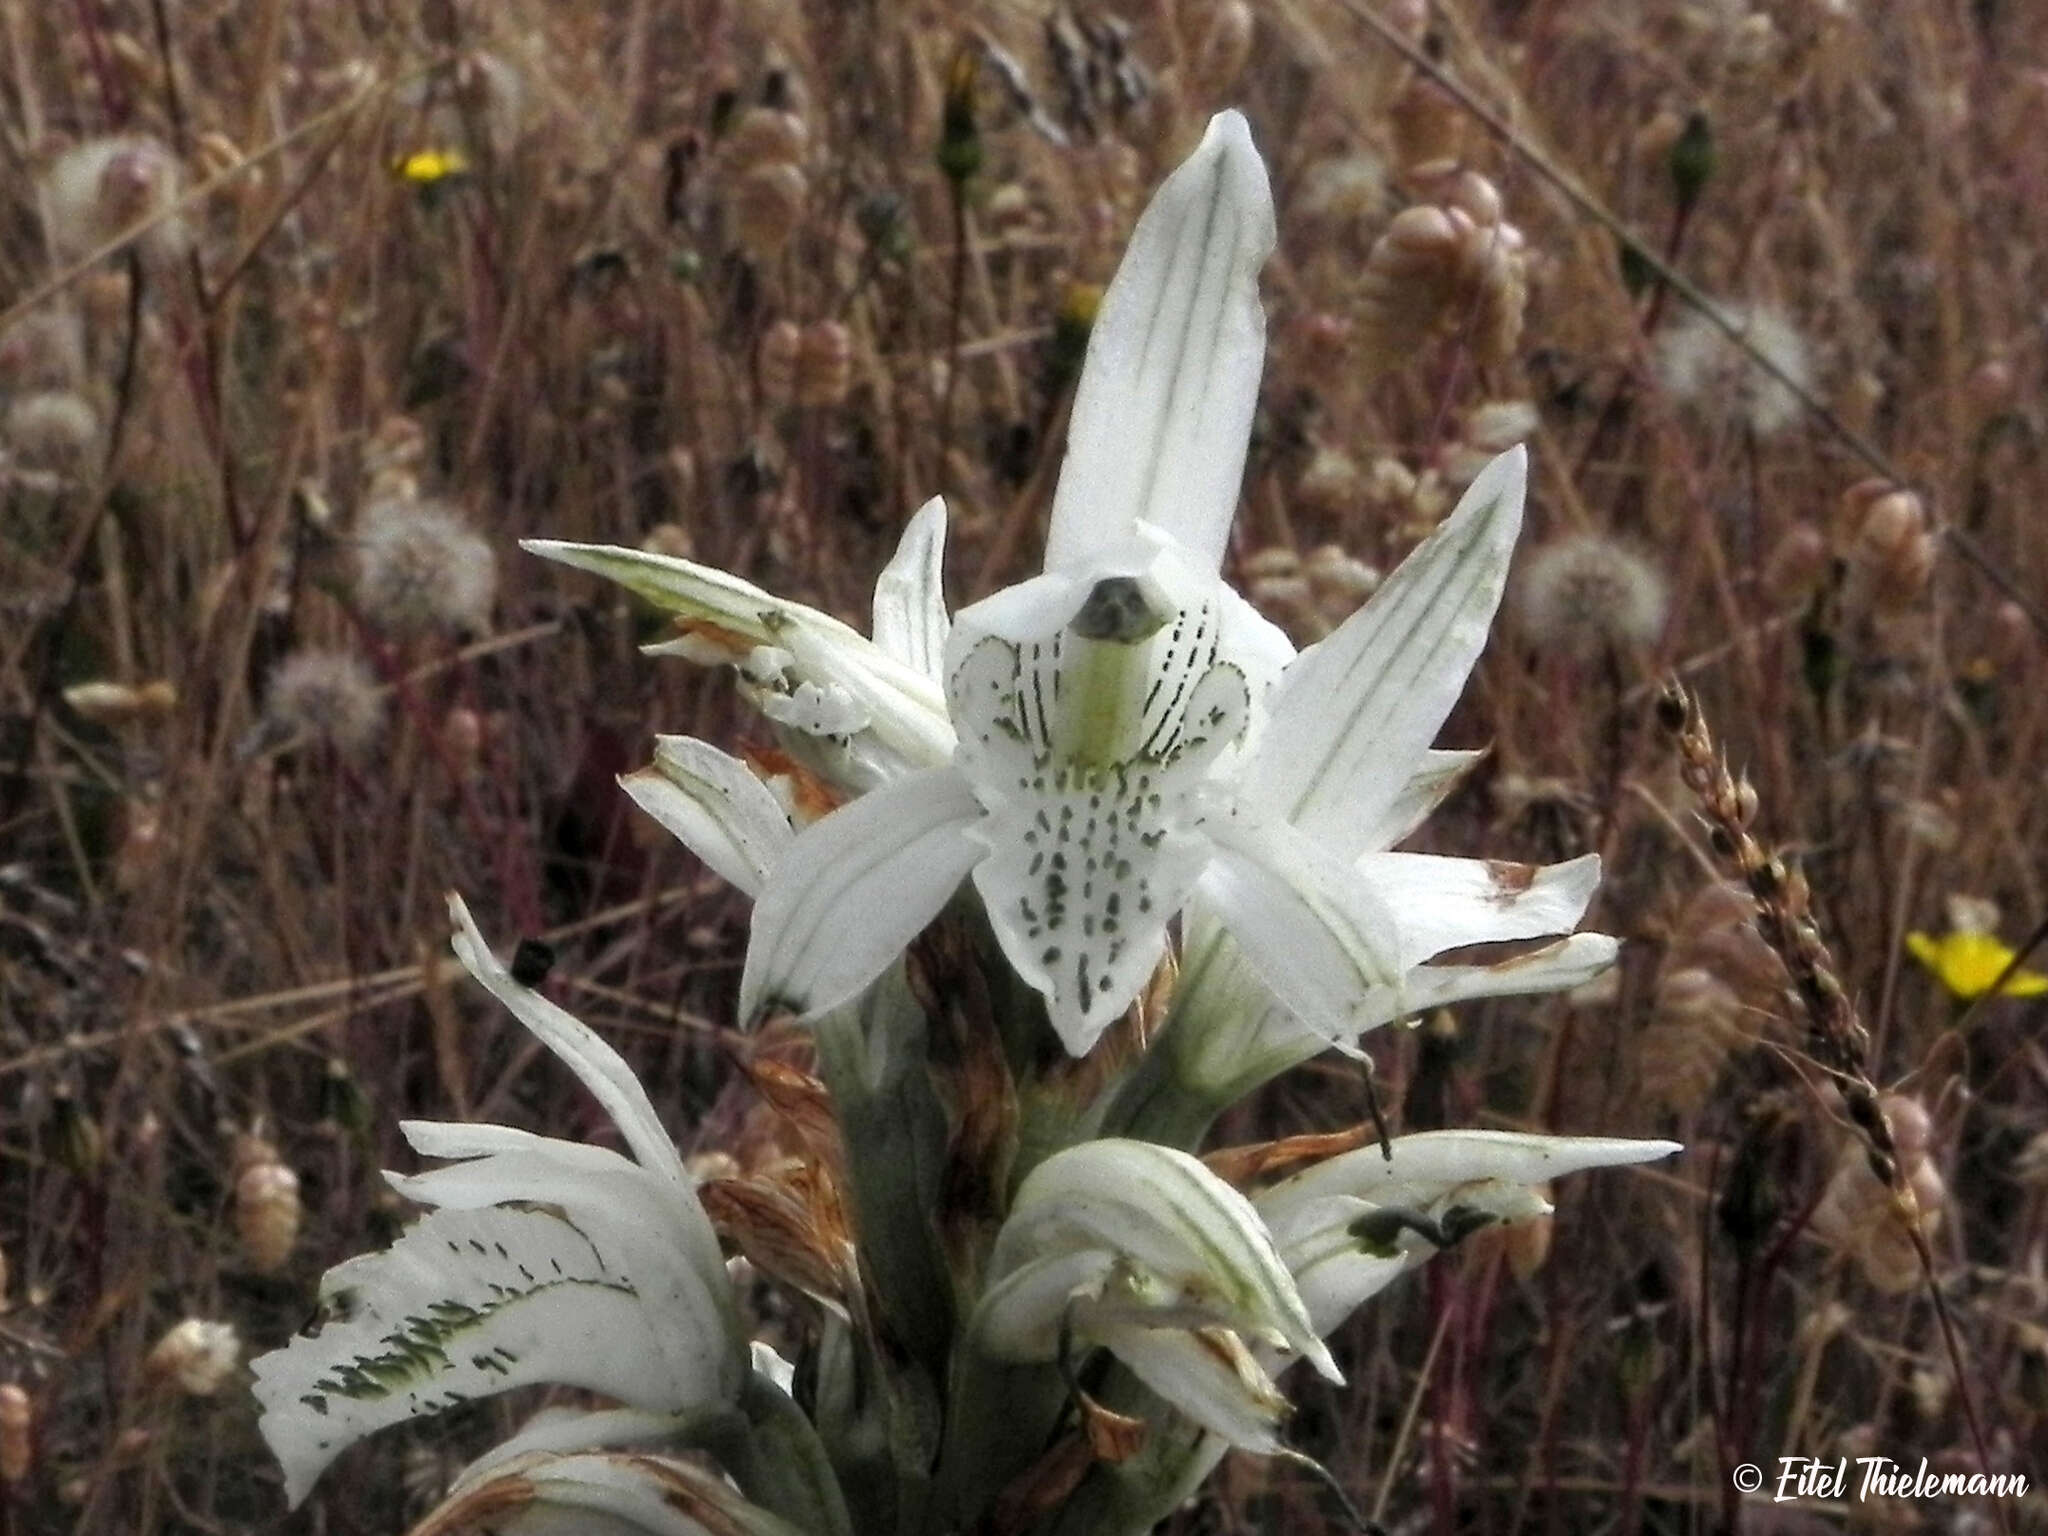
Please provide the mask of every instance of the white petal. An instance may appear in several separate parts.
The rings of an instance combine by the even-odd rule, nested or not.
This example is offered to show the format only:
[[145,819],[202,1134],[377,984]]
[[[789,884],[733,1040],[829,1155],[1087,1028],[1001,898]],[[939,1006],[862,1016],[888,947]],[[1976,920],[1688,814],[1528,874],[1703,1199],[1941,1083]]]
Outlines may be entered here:
[[1213,118],[1199,147],[1163,184],[1142,217],[1098,312],[1071,416],[1069,442],[1048,536],[1046,570],[1086,566],[1096,552],[1122,542],[1141,519],[1170,535],[1214,571],[1220,563],[1239,492],[1264,353],[1264,322],[1256,278],[1274,243],[1274,218],[1265,169],[1241,115],[1228,111]]
[[1526,477],[1526,451],[1518,447],[1489,463],[1448,518],[1335,633],[1300,655],[1283,675],[1248,780],[1248,794],[1347,858],[1364,850],[1359,830],[1378,828],[1407,785],[1464,686],[1498,606],[1520,520]]
[[[1612,966],[1618,954],[1619,941],[1608,934],[1580,933],[1521,955],[1483,965],[1425,965],[1409,972],[1404,981],[1400,1011],[1388,1012],[1380,1022],[1389,1022],[1410,1013],[1481,998],[1528,995],[1572,989],[1596,978]],[[1396,1000],[1390,995],[1384,1001],[1390,1009]]]
[[485,943],[461,897],[449,894],[450,915],[457,926],[451,946],[462,964],[578,1077],[614,1121],[639,1164],[662,1178],[677,1192],[678,1199],[695,1203],[695,1185],[633,1071],[616,1051],[579,1020],[511,976]]
[[809,1017],[847,1001],[872,982],[938,913],[985,850],[968,833],[982,813],[965,781],[955,770],[931,769],[888,783],[816,822],[800,833],[777,863],[757,900],[740,993],[740,1017],[750,1022],[772,1004]]
[[[1363,1303],[1409,1270],[1419,1267],[1434,1256],[1434,1250],[1421,1243],[1405,1245],[1392,1254],[1369,1252],[1345,1229],[1348,1223],[1334,1222],[1283,1245],[1283,1254],[1295,1276],[1297,1286],[1314,1325],[1328,1336]],[[1345,1202],[1353,1218],[1367,1214],[1372,1208],[1362,1201]]]
[[1290,1407],[1265,1370],[1234,1334],[1222,1329],[1189,1330],[1124,1326],[1104,1331],[1100,1340],[1149,1388],[1179,1414],[1241,1449],[1267,1455],[1281,1448],[1278,1426]]
[[[264,1409],[259,1426],[285,1472],[287,1497],[295,1507],[339,1452],[376,1430],[483,1395],[539,1382],[582,1387],[650,1411],[676,1411],[718,1398],[724,1338],[708,1325],[700,1340],[701,1373],[680,1378],[632,1276],[615,1270],[576,1227],[552,1213],[501,1209],[433,1212],[406,1232],[388,1252],[357,1258],[328,1272],[322,1291],[345,1315],[254,1362],[255,1392]],[[689,1320],[662,1318],[659,1325],[674,1329]]]
[[1361,1027],[1359,1006],[1376,993],[1399,992],[1407,968],[1401,963],[1400,920],[1369,885],[1318,844],[1284,823],[1261,824],[1242,810],[1204,822],[1216,850],[1198,885],[1204,905],[1231,936],[1260,985],[1302,1026],[1333,1044],[1353,1039]]
[[1598,886],[1601,862],[1596,854],[1545,867],[1413,853],[1366,853],[1355,865],[1360,877],[1389,909],[1400,914],[1401,959],[1405,968],[1459,946],[1534,938],[1569,932],[1579,921]]
[[943,590],[943,560],[946,508],[942,498],[933,497],[908,521],[897,551],[878,579],[874,595],[872,639],[886,654],[937,683],[943,681],[943,661],[949,625]]
[[[1479,999],[1562,991],[1587,983],[1611,967],[1618,953],[1618,941],[1608,935],[1583,933],[1509,959],[1482,965],[1424,965],[1407,971],[1398,987],[1375,986],[1354,1003],[1349,1019],[1350,1041],[1366,1031],[1440,1007]],[[1306,1059],[1331,1040],[1278,1007],[1266,1011],[1238,1048],[1244,1056]]]
[[795,838],[787,816],[770,791],[745,764],[707,743],[686,736],[657,736],[653,766],[621,777],[620,784],[638,805],[724,879],[750,896],[757,896],[775,859]]

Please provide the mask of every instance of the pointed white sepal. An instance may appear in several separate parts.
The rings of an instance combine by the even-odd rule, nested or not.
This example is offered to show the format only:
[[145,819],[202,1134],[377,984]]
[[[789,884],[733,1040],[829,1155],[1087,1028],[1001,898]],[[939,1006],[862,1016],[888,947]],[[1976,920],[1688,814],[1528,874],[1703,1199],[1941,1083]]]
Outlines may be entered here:
[[[720,660],[742,665],[756,700],[775,699],[785,726],[815,713],[827,725],[843,727],[852,721],[891,773],[945,763],[954,742],[937,679],[827,613],[779,598],[733,575],[679,558],[619,547],[526,539],[521,546],[534,554],[611,579],[680,621],[686,632],[681,640],[645,648],[652,654],[678,653],[697,660]],[[776,665],[764,667],[750,663],[756,650],[774,656]],[[909,535],[913,561],[930,559]],[[933,535],[932,519],[916,525],[920,538]]]
[[688,736],[659,736],[652,766],[620,777],[620,784],[636,804],[733,886],[755,897],[766,883],[774,861],[795,839],[788,817],[772,793],[745,764],[709,744]]
[[892,658],[938,684],[943,682],[943,660],[950,626],[943,591],[943,554],[947,512],[943,498],[933,497],[909,521],[896,552],[876,582],[871,633],[875,644]]
[[1256,804],[1289,820],[1347,860],[1366,850],[1365,834],[1378,826],[1412,780],[1483,647],[1501,596],[1522,511],[1526,478],[1526,451],[1518,447],[1492,461],[1469,488],[1450,517],[1393,572],[1365,605],[1331,635],[1303,653],[1285,670],[1247,779],[1246,792]]
[[1328,1334],[1360,1304],[1408,1269],[1427,1261],[1438,1250],[1411,1229],[1374,1230],[1373,1219],[1381,1213],[1396,1212],[1458,1223],[1523,1220],[1549,1209],[1538,1188],[1553,1179],[1595,1168],[1635,1164],[1663,1158],[1681,1150],[1674,1142],[1471,1130],[1420,1133],[1394,1139],[1390,1161],[1375,1143],[1324,1161],[1254,1196],[1252,1203],[1272,1231],[1318,1330]]
[[809,1017],[848,1001],[871,983],[940,911],[984,850],[969,834],[981,811],[960,774],[949,768],[929,770],[883,785],[804,829],[778,860],[756,903],[740,992],[740,1019],[747,1024],[774,1007]]
[[1399,954],[1404,970],[1444,952],[1469,945],[1530,939],[1570,932],[1580,920],[1599,883],[1601,867],[1598,855],[1590,854],[1556,865],[1539,867],[1496,861],[1399,852],[1363,854],[1355,866],[1359,878],[1389,911],[1400,913]]
[[1097,313],[1071,415],[1069,439],[1049,530],[1045,567],[1049,572],[1086,567],[1145,522],[1177,542],[1212,572],[1219,567],[1237,502],[1263,362],[1265,325],[1257,274],[1275,244],[1274,215],[1266,172],[1242,115],[1230,110],[1213,117],[1199,147],[1164,182],[1143,214]]

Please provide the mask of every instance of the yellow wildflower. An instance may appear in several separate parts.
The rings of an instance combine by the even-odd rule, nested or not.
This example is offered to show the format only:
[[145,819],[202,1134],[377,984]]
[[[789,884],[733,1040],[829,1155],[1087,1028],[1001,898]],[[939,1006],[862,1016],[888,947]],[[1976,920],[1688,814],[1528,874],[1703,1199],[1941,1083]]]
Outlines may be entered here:
[[[2013,961],[2017,953],[1991,932],[1957,929],[1937,937],[1915,931],[1906,936],[1907,948],[1956,998],[1968,1001],[1986,995]],[[2002,995],[2026,997],[2048,994],[2048,975],[2017,967],[2001,989]]]
[[399,178],[417,186],[428,187],[467,173],[470,169],[470,162],[458,148],[418,150],[399,158],[393,167]]

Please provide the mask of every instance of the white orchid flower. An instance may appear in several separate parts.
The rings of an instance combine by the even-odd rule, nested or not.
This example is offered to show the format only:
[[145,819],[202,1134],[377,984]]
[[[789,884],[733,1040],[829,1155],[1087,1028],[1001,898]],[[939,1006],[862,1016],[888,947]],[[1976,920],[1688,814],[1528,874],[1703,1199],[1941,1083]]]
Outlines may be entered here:
[[[1042,575],[961,612],[948,645],[947,698],[960,743],[951,766],[897,782],[803,833],[761,894],[742,989],[743,1014],[777,1003],[811,1014],[844,1001],[867,982],[971,873],[1010,965],[1041,994],[1069,1052],[1084,1053],[1141,988],[1160,956],[1168,922],[1192,901],[1198,928],[1222,932],[1278,1009],[1321,1040],[1347,1042],[1368,1024],[1409,1011],[1410,983],[1458,983],[1411,974],[1428,958],[1461,944],[1568,932],[1597,884],[1597,859],[1536,871],[1384,851],[1462,759],[1428,751],[1488,633],[1520,520],[1527,463],[1520,449],[1493,461],[1451,518],[1349,623],[1300,657],[1217,576],[1242,466],[1264,346],[1256,273],[1272,243],[1272,212],[1264,172],[1241,117],[1226,112],[1152,202],[1104,302],[1081,383]],[[1575,973],[1613,953],[1604,939],[1559,957]],[[828,931],[836,952],[823,964],[815,952]],[[1518,978],[1534,989],[1548,979],[1531,967]]]
[[[1288,647],[1217,575],[1237,497],[1264,351],[1257,274],[1274,241],[1267,176],[1241,116],[1224,112],[1147,208],[1098,315],[1075,405],[1042,575],[959,613],[946,649],[946,700],[960,743],[950,765],[893,782],[803,832],[760,895],[742,990],[743,1015],[777,1003],[810,1015],[845,1001],[875,976],[971,873],[1010,965],[1042,994],[1068,1050],[1081,1054],[1129,1003],[1160,958],[1167,927],[1218,848],[1206,829],[1210,778],[1238,754]],[[814,952],[828,928],[838,953],[822,965]]]
[[875,588],[871,639],[827,613],[774,596],[736,576],[688,560],[618,547],[543,540],[524,540],[521,546],[535,554],[611,579],[677,619],[681,638],[645,648],[652,654],[675,654],[700,663],[733,663],[748,697],[778,726],[782,742],[794,755],[835,783],[855,792],[950,759],[955,742],[943,695],[941,663],[949,628],[941,584],[946,507],[935,497],[914,515]]
[[434,1208],[387,1251],[347,1261],[324,1276],[321,1296],[331,1315],[322,1328],[254,1362],[262,1432],[284,1470],[288,1497],[295,1507],[340,1451],[374,1431],[476,1397],[544,1381],[602,1392],[624,1405],[554,1432],[556,1450],[653,1437],[737,1400],[750,1360],[719,1246],[690,1175],[628,1065],[586,1026],[519,982],[492,956],[459,899],[451,899],[457,956],[579,1079],[613,1118],[632,1156],[499,1126],[405,1122],[402,1131],[422,1155],[457,1160],[427,1173],[385,1176],[400,1194]]
[[1268,1452],[1278,1449],[1277,1427],[1286,1405],[1251,1348],[1308,1359],[1329,1379],[1341,1380],[1264,1225],[1248,1201],[1193,1157],[1155,1143],[1109,1138],[1079,1144],[1045,1160],[1022,1183],[989,1259],[989,1279],[972,1326],[981,1345],[995,1359],[1053,1361],[1065,1341],[1105,1347],[1181,1414],[1238,1446]]
[[1389,1159],[1377,1143],[1323,1161],[1253,1196],[1250,1202],[1274,1238],[1319,1335],[1329,1335],[1364,1301],[1439,1251],[1439,1237],[1457,1238],[1480,1224],[1528,1219],[1551,1210],[1540,1188],[1557,1177],[1596,1168],[1642,1163],[1675,1154],[1681,1146],[1669,1141],[1557,1136],[1478,1130],[1449,1130],[1395,1137]]
[[[1492,623],[1520,519],[1527,465],[1519,448],[1486,467],[1448,520],[1348,623],[1300,656],[1218,576],[1239,487],[1264,352],[1257,274],[1274,241],[1270,188],[1242,117],[1224,112],[1148,207],[1100,310],[1077,397],[1041,575],[965,609],[947,629],[938,579],[938,511],[922,512],[878,588],[874,639],[717,572],[652,555],[541,542],[528,547],[623,581],[693,625],[683,644],[740,654],[762,707],[869,793],[806,829],[770,863],[746,868],[758,899],[739,1001],[744,1019],[776,1006],[812,1016],[849,1000],[872,981],[971,876],[1010,966],[1039,992],[1068,1051],[1084,1054],[1154,972],[1174,916],[1189,909],[1189,953],[1231,999],[1216,1048],[1277,1059],[1306,1041],[1350,1044],[1363,1029],[1452,997],[1565,985],[1606,965],[1613,941],[1588,935],[1500,967],[1420,967],[1458,945],[1569,933],[1598,882],[1595,858],[1539,870],[1386,851],[1448,788],[1469,756],[1430,750]],[[670,824],[722,871],[732,865],[721,783],[695,774],[659,790]]]

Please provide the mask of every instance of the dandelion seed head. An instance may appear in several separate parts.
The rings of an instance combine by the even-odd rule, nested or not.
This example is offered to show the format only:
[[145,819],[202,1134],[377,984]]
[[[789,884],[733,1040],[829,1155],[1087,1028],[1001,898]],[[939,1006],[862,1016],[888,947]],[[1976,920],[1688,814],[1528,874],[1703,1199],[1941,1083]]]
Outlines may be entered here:
[[[1693,310],[1661,336],[1654,352],[1655,371],[1662,386],[1675,400],[1703,409],[1733,411],[1760,436],[1771,436],[1791,424],[1801,412],[1796,392],[1750,357],[1710,316]],[[1728,308],[1722,313],[1753,349],[1804,391],[1812,388],[1813,367],[1809,345],[1783,313],[1767,305]]]
[[100,433],[99,415],[88,400],[73,390],[46,390],[20,396],[9,405],[0,431],[12,456],[27,469],[74,476],[84,469]]
[[272,673],[266,697],[266,726],[285,739],[304,736],[325,740],[346,756],[360,755],[374,743],[382,724],[383,706],[375,678],[361,659],[350,653],[325,650],[302,650],[287,657]]
[[[134,134],[93,139],[67,150],[50,168],[42,184],[51,240],[65,256],[78,257],[93,252],[141,221],[165,213],[177,201],[181,179],[179,163],[168,147],[153,136]],[[167,217],[141,237],[140,250],[146,258],[159,261],[177,256],[186,248],[188,236],[179,220]]]
[[27,391],[73,390],[85,379],[86,363],[83,322],[74,310],[47,306],[19,319],[0,336],[0,385]]
[[1662,632],[1667,612],[1667,589],[1663,577],[1645,558],[1609,537],[1586,533],[1555,541],[1534,553],[1521,577],[1517,615],[1526,638],[1538,648],[1557,651],[1578,660],[1589,660],[1608,651],[1653,644]]
[[486,629],[495,598],[496,562],[489,544],[444,503],[429,499],[390,497],[372,501],[360,515],[355,537],[356,594],[366,617],[392,634],[407,635],[441,630],[478,631]]
[[230,1323],[187,1317],[168,1330],[150,1350],[145,1366],[151,1374],[172,1381],[186,1395],[204,1397],[215,1395],[240,1360],[241,1341],[235,1328]]

